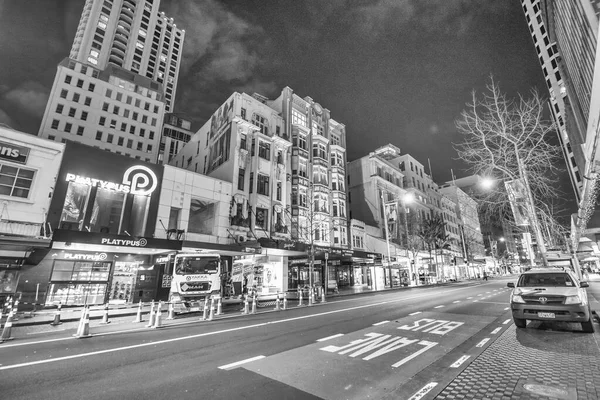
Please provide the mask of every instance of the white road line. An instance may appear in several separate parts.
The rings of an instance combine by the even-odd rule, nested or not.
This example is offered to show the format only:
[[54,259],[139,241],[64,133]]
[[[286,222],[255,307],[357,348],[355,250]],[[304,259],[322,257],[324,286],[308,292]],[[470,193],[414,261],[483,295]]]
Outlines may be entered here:
[[499,332],[499,331],[503,328],[499,327],[495,329],[491,332],[491,334],[495,334]]
[[478,302],[480,301],[478,300],[474,300],[473,303]]
[[417,312],[410,313],[409,315],[411,316],[416,315],[421,313],[421,311],[417,311]]
[[484,294],[477,294],[477,296],[482,296]]
[[509,319],[505,320],[503,323],[504,325],[508,324],[511,320]]
[[477,344],[476,347],[483,347],[485,344],[486,343],[490,340],[490,338],[486,338],[484,339]]
[[230,369],[243,364],[261,359],[265,358],[264,354],[259,356],[254,357],[244,360],[218,367],[219,369],[226,370]]
[[433,308],[436,308],[434,309],[446,307],[444,305],[440,305]]
[[509,310],[510,308],[511,307],[508,307],[504,308],[504,310]]
[[461,357],[456,361],[452,364],[451,363],[450,368],[457,368],[461,365],[468,359],[472,356],[466,355],[465,355]]
[[428,393],[439,383],[435,382],[430,382],[410,397],[409,400],[419,400],[423,398]]
[[62,329],[58,329],[45,331],[31,332],[25,333],[28,335],[40,334],[51,333],[57,332],[64,331],[68,330],[70,328],[64,328]]
[[328,340],[342,336],[344,335],[342,334],[335,334],[337,335],[333,335],[328,337],[322,338],[317,340],[317,342],[327,341]]
[[485,293],[487,294],[492,293],[489,291],[487,292]]
[[460,302],[460,300],[457,300],[453,302],[455,304]]
[[468,300],[472,299],[474,297],[467,297]]
[[383,321],[373,324],[373,326],[377,326],[385,324],[391,321],[386,320],[384,321]]

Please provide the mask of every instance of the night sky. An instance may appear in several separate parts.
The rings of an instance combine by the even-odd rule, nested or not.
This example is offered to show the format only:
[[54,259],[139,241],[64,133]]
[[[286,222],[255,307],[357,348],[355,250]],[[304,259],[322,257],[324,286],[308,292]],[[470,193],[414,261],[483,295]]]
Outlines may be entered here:
[[[536,88],[547,97],[547,91],[519,0],[162,0],[161,9],[186,31],[183,62],[180,73],[175,110],[184,114],[199,128],[232,92],[260,93],[275,98],[286,85],[302,97],[309,96],[330,110],[333,118],[347,126],[348,160],[360,157],[380,146],[391,143],[417,158],[427,167],[427,158],[431,160],[434,178],[439,184],[451,178],[450,168],[458,178],[466,174],[450,143],[460,140],[453,125],[474,90],[481,92],[492,73],[504,92],[512,96]],[[58,63],[68,55],[83,6],[83,0],[0,0],[0,121],[22,131],[37,134]]]

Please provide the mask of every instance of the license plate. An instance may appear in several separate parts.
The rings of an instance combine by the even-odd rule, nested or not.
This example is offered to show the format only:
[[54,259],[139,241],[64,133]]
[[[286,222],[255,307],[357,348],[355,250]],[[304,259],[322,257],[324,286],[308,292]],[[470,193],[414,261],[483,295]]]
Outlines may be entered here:
[[542,312],[538,312],[538,317],[543,318],[555,318],[555,313]]

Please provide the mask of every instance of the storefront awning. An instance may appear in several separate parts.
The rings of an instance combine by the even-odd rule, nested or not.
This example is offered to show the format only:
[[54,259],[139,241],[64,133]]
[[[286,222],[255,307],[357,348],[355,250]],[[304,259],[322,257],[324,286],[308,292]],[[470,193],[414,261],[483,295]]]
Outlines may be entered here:
[[106,252],[127,252],[139,254],[155,254],[181,250],[182,246],[182,241],[121,235],[108,234],[93,232],[85,232],[59,229],[53,232],[52,243],[52,249]]

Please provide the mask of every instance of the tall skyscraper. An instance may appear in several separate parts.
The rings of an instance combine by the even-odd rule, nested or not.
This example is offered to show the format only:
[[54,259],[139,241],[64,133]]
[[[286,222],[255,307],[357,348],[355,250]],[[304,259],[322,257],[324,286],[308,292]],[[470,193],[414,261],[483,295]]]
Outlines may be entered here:
[[109,63],[163,84],[165,91],[166,112],[171,112],[173,107],[185,30],[178,29],[172,18],[168,18],[164,13],[158,11],[160,0],[86,0],[69,57],[74,60],[104,70]]
[[146,161],[157,162],[164,113],[172,108],[184,35],[184,31],[178,30],[172,20],[157,11],[159,0],[86,0],[69,58],[64,59],[57,67],[57,72],[39,131],[39,136],[58,141],[71,140]]

